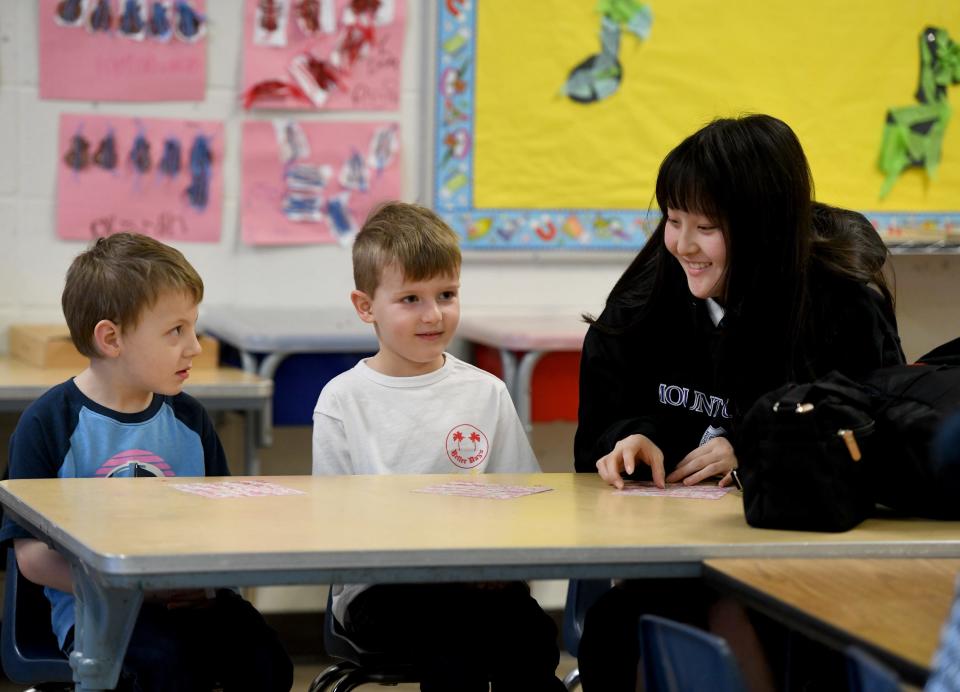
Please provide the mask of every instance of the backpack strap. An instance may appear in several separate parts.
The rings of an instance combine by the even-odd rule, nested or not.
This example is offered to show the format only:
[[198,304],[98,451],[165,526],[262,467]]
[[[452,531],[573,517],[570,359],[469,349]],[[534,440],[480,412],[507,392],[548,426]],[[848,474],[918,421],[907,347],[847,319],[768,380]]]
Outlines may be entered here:
[[935,348],[917,360],[917,364],[942,365],[960,365],[960,336]]

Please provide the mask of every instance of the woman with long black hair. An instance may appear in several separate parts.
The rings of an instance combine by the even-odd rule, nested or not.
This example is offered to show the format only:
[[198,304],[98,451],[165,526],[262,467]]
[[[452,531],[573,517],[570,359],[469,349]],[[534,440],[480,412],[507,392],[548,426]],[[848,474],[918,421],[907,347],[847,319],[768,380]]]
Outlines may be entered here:
[[[863,215],[814,202],[810,169],[797,136],[783,121],[763,114],[713,121],[683,141],[662,162],[656,182],[656,198],[662,217],[651,237],[611,291],[600,317],[591,320],[581,359],[579,421],[575,442],[575,466],[580,472],[598,472],[608,483],[621,488],[624,476],[690,484],[714,478],[729,486],[737,465],[737,421],[760,395],[790,381],[808,381],[836,369],[853,378],[875,368],[904,362],[884,266],[890,252]],[[695,580],[642,580],[615,588],[588,613],[580,649],[580,668],[585,691],[634,690],[638,652],[637,617],[648,611],[707,626],[716,602]]]

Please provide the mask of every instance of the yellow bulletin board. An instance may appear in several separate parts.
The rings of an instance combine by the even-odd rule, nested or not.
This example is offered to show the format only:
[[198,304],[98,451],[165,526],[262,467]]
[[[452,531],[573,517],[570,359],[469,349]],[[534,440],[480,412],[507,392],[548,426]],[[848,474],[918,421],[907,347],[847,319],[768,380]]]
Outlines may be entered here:
[[[960,40],[959,0],[804,0],[743,0],[721,3],[711,0],[647,0],[647,35],[621,30],[616,55],[620,68],[619,84],[611,94],[584,104],[563,93],[574,67],[610,47],[602,41],[604,10],[637,8],[640,0],[536,0],[443,0],[438,21],[438,93],[435,123],[435,205],[463,236],[465,248],[617,248],[641,246],[653,221],[649,215],[658,164],[672,147],[714,117],[763,112],[783,119],[798,133],[811,164],[818,200],[864,211],[889,240],[946,240],[960,233],[960,116],[946,122],[935,180],[920,166],[900,173],[886,197],[879,196],[885,177],[877,163],[889,109],[917,105],[921,37],[926,27],[942,28],[951,39]],[[960,104],[960,84],[949,83],[941,92],[947,115]],[[960,51],[944,52],[943,57],[960,61]]]

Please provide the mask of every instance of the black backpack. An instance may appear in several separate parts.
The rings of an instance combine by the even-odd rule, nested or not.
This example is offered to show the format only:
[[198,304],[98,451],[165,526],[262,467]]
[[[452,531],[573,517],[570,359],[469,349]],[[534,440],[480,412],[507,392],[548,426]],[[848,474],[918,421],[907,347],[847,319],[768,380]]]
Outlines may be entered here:
[[925,355],[917,364],[879,368],[857,383],[835,371],[812,383],[786,385],[761,397],[748,411],[739,429],[737,452],[747,523],[759,527],[842,532],[852,528],[874,512],[877,502],[909,515],[949,519],[960,518],[960,474],[935,462],[932,450],[933,440],[945,417],[960,407],[960,338]]
[[864,379],[863,384],[873,400],[873,411],[877,424],[877,442],[881,445],[870,465],[869,473],[877,502],[910,515],[949,519],[960,519],[960,487],[955,469],[947,468],[947,459],[937,459],[932,446],[943,421],[952,413],[960,409],[960,339],[956,339],[923,356],[915,365],[890,367],[877,370]]

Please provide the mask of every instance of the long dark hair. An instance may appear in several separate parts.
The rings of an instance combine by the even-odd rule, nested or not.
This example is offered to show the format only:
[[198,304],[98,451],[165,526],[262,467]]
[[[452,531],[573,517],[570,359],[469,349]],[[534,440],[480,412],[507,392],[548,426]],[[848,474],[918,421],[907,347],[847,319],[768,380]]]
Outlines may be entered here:
[[[893,312],[892,297],[882,270],[889,251],[863,215],[814,203],[810,168],[797,136],[782,120],[766,115],[750,115],[738,118],[715,120],[681,142],[661,163],[656,184],[656,198],[662,217],[651,237],[612,289],[606,304],[630,308],[635,319],[640,319],[670,295],[688,295],[682,269],[665,247],[664,236],[667,208],[700,213],[715,221],[723,232],[727,250],[722,302],[733,325],[729,346],[739,364],[746,365],[761,351],[784,353],[778,372],[764,373],[761,379],[778,382],[809,374],[795,371],[803,362],[797,351],[808,340],[811,268],[876,286]],[[609,331],[621,331],[631,326],[590,321]]]

